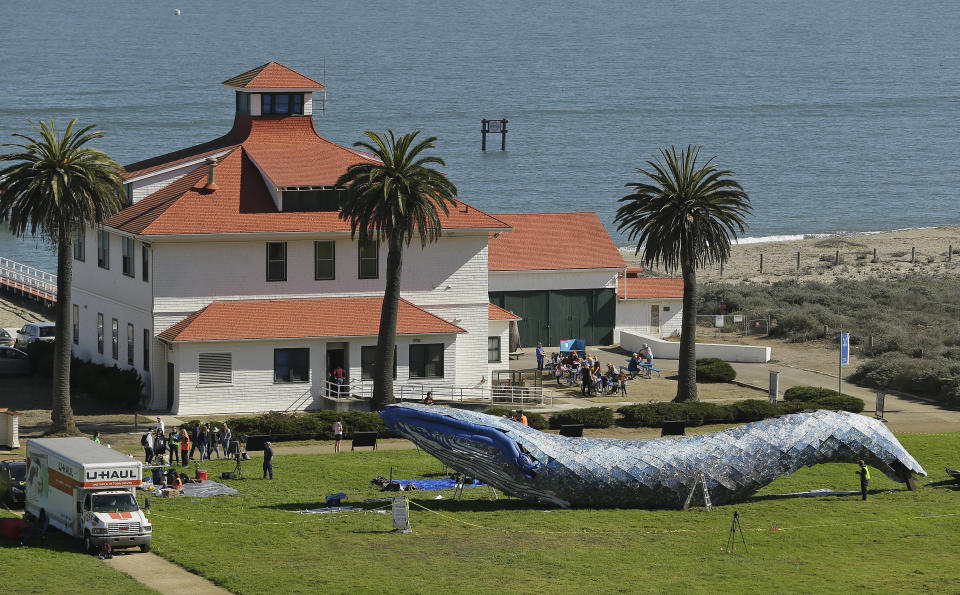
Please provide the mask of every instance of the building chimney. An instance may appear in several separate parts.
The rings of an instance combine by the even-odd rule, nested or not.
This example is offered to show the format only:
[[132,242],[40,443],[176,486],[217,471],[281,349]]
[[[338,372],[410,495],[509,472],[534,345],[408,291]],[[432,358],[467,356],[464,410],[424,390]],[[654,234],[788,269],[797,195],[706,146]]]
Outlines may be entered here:
[[211,192],[216,190],[219,188],[215,182],[215,170],[217,163],[217,159],[214,157],[207,157],[205,161],[208,167],[208,179],[207,183],[204,187],[204,189]]

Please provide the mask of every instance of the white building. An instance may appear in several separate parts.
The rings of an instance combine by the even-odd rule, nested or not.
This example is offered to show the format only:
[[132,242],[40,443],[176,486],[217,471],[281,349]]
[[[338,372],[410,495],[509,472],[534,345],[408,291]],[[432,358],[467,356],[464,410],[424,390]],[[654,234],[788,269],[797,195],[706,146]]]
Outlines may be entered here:
[[619,344],[621,331],[661,338],[679,334],[682,320],[683,279],[678,277],[643,277],[641,268],[629,267],[625,276],[618,279],[617,296],[615,342]]
[[[216,140],[129,165],[126,174],[129,205],[95,229],[85,229],[75,247],[73,303],[76,356],[100,363],[136,369],[143,375],[150,407],[185,414],[320,408],[329,372],[341,364],[352,380],[370,378],[384,284],[385,247],[351,241],[348,221],[339,219],[336,181],[349,165],[372,157],[319,137],[312,118],[312,94],[324,85],[273,61],[223,83],[235,93],[236,113],[232,130]],[[490,306],[488,298],[488,237],[511,230],[508,224],[461,201],[443,220],[444,234],[438,242],[422,249],[414,244],[405,252],[395,371],[397,383],[474,386],[489,382],[491,371],[504,365],[507,349],[506,329],[513,314]]]

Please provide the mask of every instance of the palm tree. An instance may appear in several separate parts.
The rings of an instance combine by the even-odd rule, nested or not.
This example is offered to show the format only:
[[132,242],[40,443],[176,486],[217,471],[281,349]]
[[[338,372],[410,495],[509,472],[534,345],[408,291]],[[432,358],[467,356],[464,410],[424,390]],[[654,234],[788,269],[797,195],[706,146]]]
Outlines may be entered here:
[[683,306],[679,358],[679,373],[676,402],[697,401],[696,364],[696,269],[712,263],[724,263],[729,257],[731,240],[745,230],[745,218],[752,210],[748,196],[737,182],[729,177],[733,172],[719,169],[711,159],[698,168],[697,161],[701,147],[689,146],[678,154],[672,145],[669,150],[661,150],[655,161],[648,161],[649,169],[636,169],[649,180],[625,184],[634,192],[622,198],[615,219],[619,232],[627,231],[629,240],[637,242],[636,254],[643,250],[642,263],[646,266],[662,266],[668,273],[680,269],[684,283]]
[[370,409],[376,411],[393,401],[393,360],[395,351],[403,250],[416,236],[422,247],[437,240],[442,232],[440,213],[449,214],[448,204],[455,205],[456,187],[441,173],[428,165],[446,166],[442,158],[420,154],[435,147],[436,136],[414,143],[419,130],[397,138],[391,129],[385,136],[368,130],[365,135],[371,142],[358,141],[355,145],[375,155],[377,160],[352,165],[337,181],[337,185],[346,189],[339,217],[350,221],[352,237],[364,241],[387,242],[386,282],[375,357],[374,388]]
[[76,119],[71,120],[62,136],[58,137],[52,119],[48,123],[42,121],[37,124],[30,122],[37,134],[37,138],[17,133],[12,136],[22,139],[21,143],[8,143],[3,146],[16,147],[16,153],[0,154],[0,161],[15,162],[0,171],[0,218],[8,218],[13,235],[22,236],[29,230],[34,234],[38,232],[57,246],[57,298],[55,312],[56,333],[53,359],[52,420],[51,434],[77,434],[70,399],[71,326],[70,322],[73,246],[77,229],[85,224],[97,225],[119,209],[124,200],[122,168],[103,152],[84,146],[104,134],[88,126],[75,131]]

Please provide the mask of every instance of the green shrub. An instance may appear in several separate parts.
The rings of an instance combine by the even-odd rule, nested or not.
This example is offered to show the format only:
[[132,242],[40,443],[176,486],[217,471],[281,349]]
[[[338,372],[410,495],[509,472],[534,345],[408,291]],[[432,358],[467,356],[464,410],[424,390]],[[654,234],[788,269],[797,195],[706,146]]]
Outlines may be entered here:
[[[351,411],[347,412],[322,411],[320,412],[293,413],[269,412],[260,416],[227,419],[227,422],[231,427],[235,436],[260,435],[265,434],[278,436],[277,441],[285,439],[308,439],[333,440],[333,423],[339,418],[343,419],[345,438],[350,438],[356,431],[376,431],[381,439],[394,436],[386,426],[378,413],[374,412]],[[193,422],[188,422],[189,426],[193,426]]]
[[696,360],[696,382],[708,383],[731,382],[736,378],[736,372],[730,364],[718,358],[702,358]]
[[[79,359],[71,356],[70,382],[72,389],[105,405],[109,405],[123,410],[132,409],[137,405],[144,388],[143,380],[135,369],[121,369],[115,365],[107,366]],[[32,372],[48,377],[52,376],[54,344],[36,341],[26,346],[26,350],[30,358]]]
[[613,411],[607,407],[594,407],[575,409],[555,413],[550,416],[549,424],[552,429],[559,429],[562,425],[575,424],[581,424],[586,428],[606,428],[613,425]]
[[848,395],[842,394],[836,394],[831,396],[827,396],[807,403],[810,409],[822,409],[838,411],[848,411],[854,413],[862,413],[865,404],[862,399]]
[[[542,414],[526,411],[523,412],[526,415],[529,427],[539,430],[543,430],[547,428],[548,424],[546,419]],[[492,407],[483,411],[482,413],[499,417],[511,417],[515,414],[517,410],[512,410],[504,408]]]
[[767,400],[750,399],[736,402],[730,405],[733,409],[734,413],[734,418],[738,421],[756,421],[781,414],[776,405]]
[[734,411],[728,406],[702,402],[684,403],[665,402],[624,406],[617,410],[623,417],[621,424],[632,427],[661,427],[665,421],[684,421],[691,426],[697,426],[705,424],[728,423],[734,421]]
[[811,401],[826,397],[838,395],[837,391],[821,387],[805,386],[796,386],[788,389],[784,392],[783,397],[784,401]]
[[42,375],[48,377],[52,376],[52,372],[54,349],[54,342],[47,342],[35,341],[25,346],[23,350],[28,354],[32,373]]

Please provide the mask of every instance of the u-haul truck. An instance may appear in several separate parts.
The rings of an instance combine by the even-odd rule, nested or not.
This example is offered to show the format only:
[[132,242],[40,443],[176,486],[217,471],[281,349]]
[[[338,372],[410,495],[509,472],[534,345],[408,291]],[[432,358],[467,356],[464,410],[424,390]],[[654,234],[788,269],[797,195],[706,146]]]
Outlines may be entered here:
[[142,464],[131,457],[81,437],[31,439],[27,444],[26,513],[83,541],[83,550],[91,554],[107,542],[111,548],[138,547],[145,552],[151,549],[152,525],[138,505],[135,495],[136,486],[141,484]]

